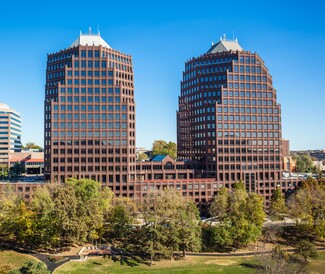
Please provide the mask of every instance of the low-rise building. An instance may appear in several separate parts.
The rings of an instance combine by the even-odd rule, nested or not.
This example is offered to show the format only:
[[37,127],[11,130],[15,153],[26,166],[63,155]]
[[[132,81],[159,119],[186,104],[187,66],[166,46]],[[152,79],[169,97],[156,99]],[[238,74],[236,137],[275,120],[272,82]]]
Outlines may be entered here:
[[325,151],[323,150],[318,150],[320,151],[315,151],[310,153],[310,156],[314,158],[318,161],[325,161]]
[[43,182],[18,182],[14,183],[12,182],[10,183],[0,182],[0,192],[5,191],[5,189],[9,189],[12,188],[15,192],[17,194],[21,196],[25,201],[29,201],[31,200],[33,196],[33,192],[39,187],[43,187],[45,185],[43,180]]
[[28,150],[30,151],[26,151],[14,153],[11,156],[10,166],[14,166],[17,162],[21,164],[24,169],[26,174],[29,175],[29,174],[36,175],[43,175],[44,163],[44,152],[35,151],[33,150]]
[[296,170],[296,161],[293,157],[289,156],[285,156],[287,157],[283,157],[283,171],[288,172],[295,172]]

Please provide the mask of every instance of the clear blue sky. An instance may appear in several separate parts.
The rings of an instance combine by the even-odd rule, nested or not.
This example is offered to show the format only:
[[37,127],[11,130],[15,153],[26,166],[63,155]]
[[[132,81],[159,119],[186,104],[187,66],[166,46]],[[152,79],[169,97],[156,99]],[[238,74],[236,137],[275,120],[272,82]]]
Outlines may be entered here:
[[6,1],[1,4],[0,29],[0,102],[6,103],[21,113],[23,121],[23,143],[33,141],[43,146],[43,108],[46,62],[47,54],[68,47],[78,36],[80,30],[85,32],[91,25],[94,31],[99,26],[103,39],[112,47],[133,56],[135,83],[137,145],[149,148],[155,139],[160,139],[176,141],[176,114],[180,84],[184,63],[188,58],[197,56],[205,52],[210,46],[212,41],[218,41],[223,32],[229,37],[235,35],[244,49],[259,53],[269,69],[282,107],[283,137],[290,140],[292,149],[325,149],[325,84],[325,46],[325,4],[321,1],[165,1],[32,1]]

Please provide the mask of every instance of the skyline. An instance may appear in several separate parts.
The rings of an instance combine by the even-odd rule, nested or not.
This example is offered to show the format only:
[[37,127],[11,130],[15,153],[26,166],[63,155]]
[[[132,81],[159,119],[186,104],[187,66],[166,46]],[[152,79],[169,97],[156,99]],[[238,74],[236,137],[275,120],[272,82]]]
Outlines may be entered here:
[[[201,55],[207,51],[213,42],[217,42],[225,32],[228,38],[237,37],[243,49],[258,53],[268,67],[282,107],[282,125],[283,137],[290,140],[292,150],[303,149],[325,149],[324,129],[321,125],[324,112],[322,108],[325,96],[321,82],[324,71],[322,64],[325,60],[320,51],[325,38],[321,13],[324,4],[314,1],[319,6],[315,10],[312,4],[307,7],[303,6],[303,2],[298,2],[293,9],[289,4],[276,1],[266,15],[263,8],[249,1],[244,3],[236,2],[231,6],[212,3],[207,10],[203,7],[175,5],[169,10],[169,2],[162,4],[151,4],[151,8],[143,3],[125,5],[123,13],[106,12],[120,7],[116,4],[108,5],[103,1],[99,11],[95,6],[87,7],[81,4],[75,7],[73,2],[64,5],[58,19],[56,12],[45,5],[38,6],[27,13],[24,10],[39,1],[17,3],[4,4],[4,10],[8,10],[0,20],[0,28],[2,35],[0,56],[1,60],[0,69],[2,84],[0,95],[0,102],[7,104],[22,115],[22,143],[32,141],[43,146],[43,121],[45,90],[45,71],[47,54],[55,52],[58,48],[67,48],[79,35],[79,31],[86,32],[91,25],[95,33],[98,25],[103,39],[113,48],[132,55],[134,68],[136,111],[136,146],[144,146],[149,149],[154,139],[163,139],[167,141],[176,141],[176,113],[182,73],[186,60]],[[223,12],[216,13],[216,9]]]

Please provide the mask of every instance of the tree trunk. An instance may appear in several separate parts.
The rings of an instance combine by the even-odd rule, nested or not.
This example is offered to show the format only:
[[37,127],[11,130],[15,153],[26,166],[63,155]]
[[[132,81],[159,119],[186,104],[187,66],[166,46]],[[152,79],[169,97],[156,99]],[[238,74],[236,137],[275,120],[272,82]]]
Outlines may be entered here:
[[307,256],[304,256],[305,262],[306,263],[308,263]]

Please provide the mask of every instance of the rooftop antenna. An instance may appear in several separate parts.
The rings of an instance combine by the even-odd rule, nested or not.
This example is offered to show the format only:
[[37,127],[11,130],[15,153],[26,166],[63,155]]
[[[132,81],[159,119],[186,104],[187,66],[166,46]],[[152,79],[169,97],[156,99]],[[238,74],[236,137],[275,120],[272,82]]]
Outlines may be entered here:
[[223,37],[224,42],[226,39],[226,34],[224,32]]
[[91,27],[89,27],[88,32],[89,35],[93,34],[92,33]]
[[97,24],[97,34],[100,36],[99,24]]

